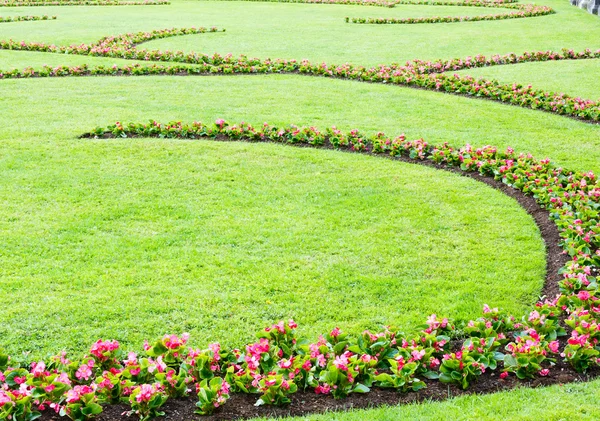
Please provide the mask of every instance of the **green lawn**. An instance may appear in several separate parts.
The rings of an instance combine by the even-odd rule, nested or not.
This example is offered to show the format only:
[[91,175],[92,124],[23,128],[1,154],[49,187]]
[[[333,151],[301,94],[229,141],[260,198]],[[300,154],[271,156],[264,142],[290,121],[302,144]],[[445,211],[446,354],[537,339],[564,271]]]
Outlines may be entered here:
[[559,385],[546,388],[534,389],[523,388],[511,391],[479,396],[466,396],[442,402],[428,403],[397,407],[389,407],[376,409],[333,413],[294,418],[284,418],[289,421],[360,421],[368,419],[382,421],[408,420],[431,421],[495,421],[499,420],[512,421],[592,421],[600,418],[600,409],[597,402],[597,397],[600,392],[600,380],[587,383]]
[[537,88],[557,92],[564,92],[570,95],[596,100],[600,98],[600,80],[594,76],[600,65],[600,60],[596,59],[590,60],[526,63],[510,66],[501,66],[473,69],[454,72],[460,74],[465,74],[488,79],[495,79],[505,83],[510,83],[517,81],[524,85],[530,84]]
[[[264,324],[292,316],[300,323],[301,334],[312,337],[337,325],[354,334],[387,323],[409,330],[433,311],[463,321],[477,316],[484,302],[521,314],[537,299],[544,277],[544,247],[534,222],[515,202],[492,189],[462,177],[417,166],[351,154],[267,145],[161,140],[77,140],[79,134],[117,121],[177,120],[210,122],[219,117],[235,122],[311,125],[421,137],[435,143],[511,146],[575,169],[600,171],[600,127],[541,112],[486,101],[400,87],[288,75],[226,77],[97,77],[0,81],[0,288],[0,295],[9,298],[0,309],[0,340],[10,352],[31,351],[34,357],[64,349],[80,352],[98,337],[119,339],[129,349],[164,333],[190,331],[194,345],[219,340],[229,345],[242,345]],[[386,8],[350,6],[174,0],[171,6],[2,8],[0,15],[39,14],[58,15],[58,21],[0,23],[0,38],[63,44],[93,42],[106,35],[171,27],[218,26],[228,31],[151,41],[145,48],[241,54],[366,65],[531,50],[600,48],[600,19],[558,0],[540,2],[556,9],[557,15],[507,21],[412,25],[353,25],[343,22],[345,16],[388,17],[489,14],[503,9],[413,6]],[[534,390],[525,389],[481,397],[466,397],[446,402],[309,417],[332,420],[384,419],[597,419],[598,382]],[[598,81],[592,77],[597,60],[577,62],[536,63],[471,70],[463,73],[517,82],[596,99],[600,97]],[[0,69],[67,65],[126,64],[123,60],[30,52],[0,51]]]

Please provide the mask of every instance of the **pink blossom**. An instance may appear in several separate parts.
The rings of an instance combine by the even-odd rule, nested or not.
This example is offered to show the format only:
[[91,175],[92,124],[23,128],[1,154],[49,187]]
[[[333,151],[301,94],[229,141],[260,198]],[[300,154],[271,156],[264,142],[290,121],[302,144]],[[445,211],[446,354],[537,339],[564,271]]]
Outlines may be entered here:
[[324,385],[320,385],[315,388],[315,393],[318,394],[323,394],[325,395],[330,393],[330,391],[331,387],[327,384],[322,384]]
[[502,372],[500,375],[500,379],[504,379],[508,377],[509,373],[507,372]]
[[583,290],[579,292],[577,296],[578,296],[579,299],[583,301],[587,301],[590,297],[590,295],[588,291]]
[[4,391],[0,390],[0,407],[2,407],[7,404],[9,403],[13,405],[15,405],[10,396],[7,395]]
[[154,397],[159,391],[156,385],[147,384],[143,384],[139,386],[139,392],[135,398],[138,403],[148,402],[154,398]]
[[549,372],[549,369],[543,369],[539,371],[539,375],[542,376],[548,376]]
[[92,371],[89,365],[87,364],[82,364],[77,370],[75,375],[78,380],[85,379],[85,380],[89,380],[92,375]]

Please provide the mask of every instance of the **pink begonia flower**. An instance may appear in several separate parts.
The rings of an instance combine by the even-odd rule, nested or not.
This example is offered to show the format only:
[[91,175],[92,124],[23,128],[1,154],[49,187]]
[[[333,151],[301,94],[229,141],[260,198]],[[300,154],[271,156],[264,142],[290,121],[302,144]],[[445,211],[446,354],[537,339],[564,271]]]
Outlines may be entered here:
[[67,392],[67,396],[66,401],[68,403],[72,403],[76,402],[80,400],[81,396],[94,392],[92,388],[86,385],[80,386],[76,386]]
[[213,359],[216,361],[220,360],[220,351],[221,347],[219,343],[213,343],[208,345],[210,351],[211,350],[213,353]]
[[330,334],[331,337],[336,338],[340,335],[341,331],[338,327],[337,327],[333,329]]
[[110,340],[104,341],[100,339],[91,347],[90,352],[93,356],[102,361],[108,360],[108,357],[103,354],[108,353],[115,351],[119,348],[119,343],[113,340],[113,341]]
[[292,319],[291,318],[288,322],[288,327],[291,329],[296,329],[298,326],[296,322]]
[[34,377],[39,377],[44,375],[46,367],[44,361],[36,363],[32,363],[32,369],[31,373],[32,373]]
[[509,373],[507,372],[502,372],[500,375],[500,379],[504,379],[508,377]]
[[57,387],[53,384],[49,384],[51,385],[46,386],[44,389],[46,393],[52,393],[52,391]]
[[82,364],[77,370],[75,375],[78,380],[84,379],[87,380],[92,376],[92,371],[89,366],[90,365],[84,364]]
[[324,385],[320,385],[315,388],[315,393],[318,394],[323,394],[325,395],[330,393],[330,391],[331,387],[327,384],[322,384]]
[[182,334],[181,338],[176,335],[172,334],[173,335],[167,335],[163,338],[164,344],[167,348],[173,350],[173,349],[177,349],[185,345],[187,342],[189,338],[189,334],[187,333],[183,333],[185,334]]
[[420,351],[415,350],[411,353],[413,360],[418,361],[420,361],[424,356],[426,352],[427,351],[423,350]]
[[278,361],[278,366],[283,369],[287,369],[291,368],[292,364],[292,361],[283,359],[285,360]]
[[430,361],[429,367],[432,369],[437,369],[440,365],[441,364],[438,358],[432,358]]
[[0,390],[0,407],[1,407],[9,403],[10,403],[13,405],[15,405],[10,396],[7,395],[4,391]]
[[157,392],[157,390],[155,386],[150,384],[143,384],[139,386],[139,392],[136,396],[135,398],[138,403],[147,402],[149,402],[154,396]]
[[538,312],[534,310],[534,311],[531,312],[529,316],[528,321],[532,322],[533,321],[537,320],[541,317],[540,316],[539,312]]
[[542,376],[548,376],[548,375],[550,371],[549,369],[543,369],[539,371],[539,375]]
[[577,295],[578,298],[583,301],[587,301],[590,297],[590,293],[588,291],[582,290]]
[[553,341],[548,344],[548,348],[549,348],[551,352],[556,353],[560,352],[559,351],[559,341]]
[[347,371],[348,369],[348,362],[349,362],[347,357],[346,354],[339,355],[341,356],[336,357],[333,363],[334,366],[340,370]]
[[71,381],[69,378],[68,374],[65,372],[61,372],[59,376],[58,376],[56,380],[64,384],[71,385]]
[[137,354],[134,352],[129,352],[128,355],[127,359],[125,362],[125,364],[126,366],[137,365]]
[[303,369],[308,371],[309,370],[312,368],[312,365],[310,360],[307,360],[303,363],[302,367]]

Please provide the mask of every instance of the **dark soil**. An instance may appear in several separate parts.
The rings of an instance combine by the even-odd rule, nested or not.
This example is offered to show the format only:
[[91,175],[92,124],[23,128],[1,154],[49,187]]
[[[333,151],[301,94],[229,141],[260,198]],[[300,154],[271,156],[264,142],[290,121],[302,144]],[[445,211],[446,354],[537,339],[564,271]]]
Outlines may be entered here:
[[[428,387],[417,392],[401,393],[393,389],[373,388],[368,394],[354,394],[345,399],[337,400],[330,396],[318,395],[313,392],[299,392],[291,395],[292,403],[285,407],[254,406],[259,395],[235,394],[211,416],[200,416],[195,414],[195,402],[194,398],[180,399],[170,399],[163,408],[165,415],[162,419],[169,421],[207,420],[207,421],[245,419],[257,417],[294,416],[331,411],[336,411],[420,402],[428,400],[439,401],[462,395],[487,394],[519,387],[537,387],[592,380],[600,375],[600,369],[594,369],[585,374],[577,373],[574,369],[559,358],[547,377],[538,377],[532,380],[524,381],[519,380],[512,374],[506,379],[499,379],[499,372],[489,370],[466,390],[434,380],[423,379]],[[557,227],[549,218],[549,213],[540,207],[533,198],[492,178],[465,172],[457,168],[402,157],[389,158],[412,164],[423,165],[463,175],[484,183],[515,199],[534,219],[546,244],[547,274],[541,297],[552,298],[559,293],[558,282],[560,278],[558,271],[568,259],[558,244],[560,239]],[[130,409],[126,404],[104,406],[104,411],[97,419],[101,421],[114,421],[127,419],[126,412]],[[59,416],[49,411],[45,411],[40,421],[60,420]],[[218,136],[216,141],[232,141],[224,136]],[[365,154],[381,157],[386,156],[367,151]],[[566,343],[566,337],[560,340],[562,349]],[[309,145],[293,145],[301,147],[314,147]],[[330,144],[321,148],[332,149]],[[113,138],[108,133],[104,138]]]

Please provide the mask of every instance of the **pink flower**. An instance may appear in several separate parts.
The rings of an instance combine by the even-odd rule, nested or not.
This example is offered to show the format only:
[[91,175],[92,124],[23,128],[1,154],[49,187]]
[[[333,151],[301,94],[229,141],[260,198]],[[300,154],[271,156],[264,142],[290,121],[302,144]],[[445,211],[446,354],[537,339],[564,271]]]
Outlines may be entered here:
[[53,384],[49,384],[51,385],[46,386],[44,389],[46,393],[50,393],[57,387]]
[[318,394],[323,394],[325,395],[330,393],[330,386],[327,384],[322,384],[324,385],[320,385],[315,388],[315,393]]
[[88,380],[92,375],[92,371],[88,364],[82,364],[76,372],[75,377],[79,380],[83,379]]
[[44,362],[34,363],[36,362],[32,363],[32,370],[31,372],[36,378],[44,375],[46,367]]
[[294,320],[290,319],[288,322],[288,327],[291,329],[296,329],[298,326],[296,322]]
[[174,350],[172,349],[177,349],[185,345],[187,342],[189,338],[189,334],[185,333],[183,333],[180,339],[177,335],[166,335],[163,339],[165,346],[169,349]]
[[81,396],[94,392],[92,388],[86,385],[82,385],[84,386],[76,386],[72,389],[67,392],[67,396],[66,401],[68,403],[72,403],[76,402],[80,400]]
[[500,379],[504,379],[508,377],[509,373],[508,375],[508,372],[502,372],[500,375]]
[[340,356],[336,357],[333,363],[334,366],[340,370],[347,371],[348,369],[348,359],[345,353]]
[[6,404],[10,403],[13,405],[15,404],[10,397],[4,391],[0,390],[0,407],[2,407]]
[[557,341],[553,341],[548,344],[548,347],[552,353],[558,353],[559,351],[559,342]]
[[424,356],[426,352],[425,350],[417,351],[415,350],[411,353],[413,360],[418,361],[420,361]]
[[138,403],[147,402],[153,399],[153,398],[159,391],[155,385],[147,384],[143,384],[139,386],[139,392],[135,398]]
[[543,369],[539,371],[539,375],[542,376],[548,376],[549,372],[549,369]]
[[333,329],[330,334],[331,337],[336,338],[340,335],[341,332],[339,328],[337,327]]
[[578,296],[579,299],[583,301],[587,301],[590,297],[590,295],[588,291],[583,290],[579,292],[577,296]]
[[116,341],[112,341],[108,340],[103,342],[100,338],[91,348],[90,353],[100,361],[104,361],[108,359],[108,356],[104,355],[111,353],[119,348],[119,343]]

